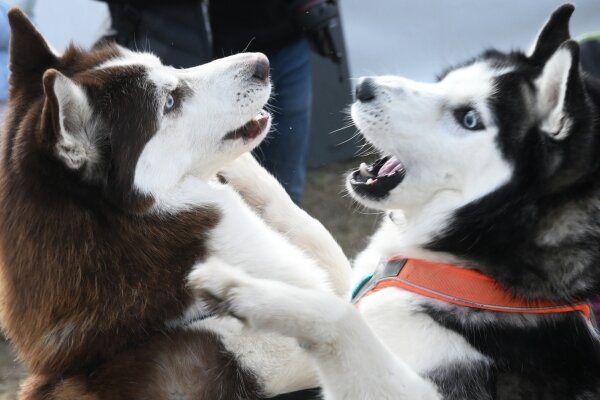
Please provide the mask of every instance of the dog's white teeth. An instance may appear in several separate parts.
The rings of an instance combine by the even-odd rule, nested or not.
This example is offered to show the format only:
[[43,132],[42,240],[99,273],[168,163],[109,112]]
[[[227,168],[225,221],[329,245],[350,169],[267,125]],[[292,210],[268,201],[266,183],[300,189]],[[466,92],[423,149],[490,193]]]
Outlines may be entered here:
[[373,178],[376,176],[370,172],[369,171],[369,167],[366,163],[362,162],[359,167],[359,171],[361,176],[368,178]]
[[366,181],[367,186],[368,185],[371,185],[375,183],[378,180],[370,178]]

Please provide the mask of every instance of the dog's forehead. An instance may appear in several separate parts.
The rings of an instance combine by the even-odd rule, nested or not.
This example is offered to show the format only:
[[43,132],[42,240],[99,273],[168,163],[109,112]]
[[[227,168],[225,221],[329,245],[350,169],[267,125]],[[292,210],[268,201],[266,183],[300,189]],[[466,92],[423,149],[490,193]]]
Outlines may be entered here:
[[468,65],[454,69],[447,73],[443,80],[441,82],[453,84],[471,81],[479,82],[492,81],[494,77],[511,71],[513,69],[507,66],[499,67],[488,61],[478,61]]
[[504,74],[512,72],[513,68],[509,66],[498,66],[491,62],[485,60],[481,60],[453,70],[449,71],[438,84],[450,97],[455,99],[460,102],[474,100],[483,100],[488,98],[494,94],[496,78]]
[[151,53],[135,52],[121,48],[121,56],[107,61],[99,66],[98,69],[107,69],[117,67],[128,67],[135,66],[142,67],[146,73],[146,78],[157,88],[168,90],[172,90],[176,88],[178,83],[178,79],[175,73],[175,69],[170,67],[164,66],[158,57]]

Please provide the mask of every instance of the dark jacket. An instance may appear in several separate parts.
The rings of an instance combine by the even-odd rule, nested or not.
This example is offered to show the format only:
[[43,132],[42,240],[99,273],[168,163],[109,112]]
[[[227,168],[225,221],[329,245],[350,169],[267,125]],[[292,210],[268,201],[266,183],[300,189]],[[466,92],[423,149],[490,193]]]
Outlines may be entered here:
[[269,55],[289,45],[302,37],[302,31],[293,23],[291,5],[298,1],[288,0],[212,0],[209,8],[213,37],[213,46],[215,58],[237,53],[246,49],[250,51],[260,51]]
[[168,2],[147,0],[100,0],[107,2],[112,20],[111,29],[106,38],[113,39],[121,45],[134,50],[151,51],[161,58],[163,63],[177,67],[191,67],[208,62],[212,59],[212,47],[210,27],[208,20],[208,2],[204,0],[172,0]]
[[244,51],[260,51],[269,55],[289,45],[302,37],[302,30],[293,23],[291,7],[297,0],[214,0],[209,2],[205,0],[171,0],[167,2],[156,0],[99,0],[108,3],[112,21],[112,29],[108,36],[124,46],[133,49],[152,51],[160,57],[164,63],[178,67],[189,67],[204,63],[216,58]]

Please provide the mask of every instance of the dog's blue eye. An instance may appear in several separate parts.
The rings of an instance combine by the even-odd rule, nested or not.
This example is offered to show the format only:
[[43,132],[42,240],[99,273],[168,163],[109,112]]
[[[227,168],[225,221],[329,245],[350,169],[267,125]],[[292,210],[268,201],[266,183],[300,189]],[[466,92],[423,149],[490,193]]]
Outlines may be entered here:
[[464,126],[468,128],[469,129],[473,129],[477,126],[478,122],[479,122],[478,117],[475,111],[471,110],[464,115],[463,122]]
[[480,114],[474,109],[469,108],[467,109],[460,109],[455,111],[455,117],[458,123],[463,127],[468,130],[479,130],[486,129],[482,122]]
[[169,94],[167,97],[165,104],[165,110],[168,111],[172,109],[175,105],[175,99],[172,94]]

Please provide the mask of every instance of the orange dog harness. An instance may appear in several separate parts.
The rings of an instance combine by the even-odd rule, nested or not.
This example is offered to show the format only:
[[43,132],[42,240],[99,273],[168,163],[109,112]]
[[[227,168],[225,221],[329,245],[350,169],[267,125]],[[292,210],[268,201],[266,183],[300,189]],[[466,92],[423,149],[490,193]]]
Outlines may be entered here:
[[415,259],[404,259],[400,257],[393,257],[386,262],[382,263],[374,274],[362,280],[353,292],[353,301],[357,306],[364,297],[386,288],[395,287],[430,298],[461,306],[497,312],[545,314],[575,312],[581,312],[589,321],[591,313],[591,307],[585,303],[569,304],[548,300],[533,300],[516,297],[504,288],[492,278],[477,271],[463,268],[448,264],[436,263]]

